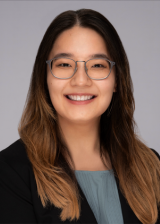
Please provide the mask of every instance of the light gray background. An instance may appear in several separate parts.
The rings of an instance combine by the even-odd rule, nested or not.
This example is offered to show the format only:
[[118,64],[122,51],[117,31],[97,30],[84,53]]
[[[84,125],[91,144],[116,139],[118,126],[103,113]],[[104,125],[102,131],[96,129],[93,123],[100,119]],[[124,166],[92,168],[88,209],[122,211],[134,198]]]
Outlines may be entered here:
[[138,125],[138,132],[141,137],[149,147],[154,149],[160,153],[160,99],[160,24],[160,1],[96,1],[1,1],[0,4],[0,107],[0,150],[4,149],[19,138],[18,131],[18,124],[20,120],[25,102],[28,90],[33,66],[39,45],[48,26],[55,17],[62,12],[71,9],[76,10],[82,8],[90,8],[98,11],[108,18],[117,31],[122,41],[130,62],[131,74],[134,86],[134,93],[136,109],[134,115],[136,121]]

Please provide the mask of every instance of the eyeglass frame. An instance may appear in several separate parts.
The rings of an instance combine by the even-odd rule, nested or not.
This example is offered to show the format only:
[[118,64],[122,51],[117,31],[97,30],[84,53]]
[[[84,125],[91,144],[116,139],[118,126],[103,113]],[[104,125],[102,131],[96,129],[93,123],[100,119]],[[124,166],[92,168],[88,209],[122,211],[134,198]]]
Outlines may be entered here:
[[[113,67],[116,63],[108,59],[100,58],[96,58],[90,59],[86,61],[76,61],[70,58],[62,57],[59,57],[55,58],[54,58],[46,61],[46,62],[49,66],[49,68],[51,72],[51,74],[55,77],[59,79],[69,79],[73,77],[77,70],[77,62],[85,62],[85,71],[88,77],[94,80],[101,80],[105,79],[109,76],[111,72]],[[59,59],[58,58],[63,58],[70,59],[74,61],[76,66],[75,65],[75,69],[73,75],[68,78],[60,78],[55,76],[52,72],[51,66],[51,62],[55,59]],[[93,59],[101,59],[109,61],[111,65],[110,71],[108,75],[104,78],[98,79],[92,78],[87,74],[87,70],[88,70],[86,66],[86,63],[91,60],[95,60]]]

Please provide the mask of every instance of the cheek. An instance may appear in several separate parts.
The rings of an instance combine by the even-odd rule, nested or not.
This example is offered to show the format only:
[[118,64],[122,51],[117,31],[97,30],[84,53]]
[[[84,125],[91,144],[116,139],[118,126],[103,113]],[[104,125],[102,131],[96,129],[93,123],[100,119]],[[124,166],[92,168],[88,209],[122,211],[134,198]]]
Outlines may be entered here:
[[57,98],[58,94],[59,90],[58,92],[58,86],[59,86],[56,81],[57,80],[53,80],[53,78],[48,75],[47,82],[49,93],[51,100],[51,101],[53,105],[56,98]]
[[104,112],[106,111],[110,104],[112,99],[114,88],[114,84],[110,82],[109,82],[105,81],[107,82],[101,83],[100,90],[101,95],[100,93],[101,102],[100,100],[102,111]]
[[59,80],[51,76],[48,76],[47,83],[50,97],[52,104],[55,109],[56,110],[62,106],[62,96],[63,98],[62,92],[64,84],[63,84],[62,80]]
[[107,94],[101,97],[101,109],[103,113],[107,110],[111,102],[112,98],[112,94],[110,91],[109,93],[105,93]]

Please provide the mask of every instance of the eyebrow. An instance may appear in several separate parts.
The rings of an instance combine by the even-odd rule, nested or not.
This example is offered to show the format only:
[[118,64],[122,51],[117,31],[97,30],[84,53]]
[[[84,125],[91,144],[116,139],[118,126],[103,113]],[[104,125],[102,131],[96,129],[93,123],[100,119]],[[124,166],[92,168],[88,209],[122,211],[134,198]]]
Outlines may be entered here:
[[[102,58],[110,60],[106,54],[100,53],[95,54],[89,55],[89,58],[93,59],[94,58]],[[61,57],[74,57],[74,54],[68,53],[59,53],[55,55],[54,58]]]

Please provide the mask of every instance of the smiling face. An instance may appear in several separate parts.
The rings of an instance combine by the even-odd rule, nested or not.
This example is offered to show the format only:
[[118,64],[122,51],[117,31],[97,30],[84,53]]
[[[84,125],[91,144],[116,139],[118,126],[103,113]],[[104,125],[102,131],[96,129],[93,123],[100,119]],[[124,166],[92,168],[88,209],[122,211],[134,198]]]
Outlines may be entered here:
[[[77,62],[77,70],[75,74],[72,78],[68,79],[59,79],[53,76],[50,71],[47,65],[47,83],[51,101],[57,113],[58,118],[67,120],[67,121],[79,124],[99,118],[107,109],[110,104],[112,98],[113,92],[116,92],[115,71],[113,67],[110,75],[106,79],[100,80],[93,80],[88,77],[85,70],[84,62]],[[106,54],[111,61],[111,58],[109,57],[104,39],[95,31],[91,29],[77,26],[72,28],[61,33],[56,40],[50,53],[48,60],[54,58],[56,54],[63,53],[69,53],[75,56],[69,57],[77,61],[86,61],[90,59],[89,55],[96,54]],[[70,100],[67,99],[65,95],[72,93],[91,93],[98,96],[89,103],[85,104],[72,104]]]

